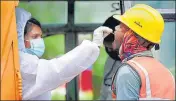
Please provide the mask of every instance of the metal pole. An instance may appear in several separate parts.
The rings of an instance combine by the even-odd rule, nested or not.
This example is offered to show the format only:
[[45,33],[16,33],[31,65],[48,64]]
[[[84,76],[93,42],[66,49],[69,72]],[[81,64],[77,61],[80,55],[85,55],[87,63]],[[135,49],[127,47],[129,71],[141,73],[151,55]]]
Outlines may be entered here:
[[[71,50],[75,47],[76,47],[76,38],[77,40],[76,36],[77,37],[75,32],[74,31],[74,27],[73,29],[74,23],[74,2],[76,1],[72,0],[68,0],[68,17],[67,21],[68,19],[68,23],[67,25],[68,29],[70,29],[67,33],[66,31],[65,38],[65,42],[66,52],[70,51]],[[78,84],[77,86],[78,81],[78,77],[76,77],[68,83],[66,85],[66,100],[78,100],[78,94],[79,96],[78,91]]]
[[122,15],[125,11],[124,4],[124,0],[120,0],[120,5],[121,13]]

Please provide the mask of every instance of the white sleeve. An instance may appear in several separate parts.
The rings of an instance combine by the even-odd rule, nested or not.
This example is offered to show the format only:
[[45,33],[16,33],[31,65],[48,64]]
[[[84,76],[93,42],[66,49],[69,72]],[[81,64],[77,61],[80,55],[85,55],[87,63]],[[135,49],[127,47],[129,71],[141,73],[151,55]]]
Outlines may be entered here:
[[93,64],[97,59],[99,55],[100,50],[96,44],[90,41],[86,40],[85,40],[78,46],[69,52],[59,58],[57,58],[49,60],[40,59],[37,68],[36,77],[36,81],[34,86],[23,95],[23,100],[27,100],[31,98],[35,97],[44,93],[45,92],[52,90],[63,84],[68,82],[74,78],[76,76],[85,70]]

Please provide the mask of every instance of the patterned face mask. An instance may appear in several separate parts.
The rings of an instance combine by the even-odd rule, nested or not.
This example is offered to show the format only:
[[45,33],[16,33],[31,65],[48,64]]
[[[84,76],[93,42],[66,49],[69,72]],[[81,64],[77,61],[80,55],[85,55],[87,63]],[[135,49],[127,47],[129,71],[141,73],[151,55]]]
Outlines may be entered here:
[[120,54],[120,56],[121,60],[122,60],[126,58],[127,58],[132,55],[140,52],[148,50],[147,49],[147,48],[143,46],[139,43],[139,41],[136,37],[133,31],[131,30],[130,30],[125,33],[121,47],[122,48]]

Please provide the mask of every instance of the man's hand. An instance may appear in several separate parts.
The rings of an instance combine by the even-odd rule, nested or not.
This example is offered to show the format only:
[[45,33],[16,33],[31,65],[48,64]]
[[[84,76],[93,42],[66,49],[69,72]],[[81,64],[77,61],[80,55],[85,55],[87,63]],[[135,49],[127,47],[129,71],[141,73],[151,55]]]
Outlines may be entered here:
[[107,27],[101,26],[99,27],[98,28],[94,30],[93,37],[93,42],[97,44],[98,46],[102,46],[104,38],[109,34],[113,32],[113,30]]

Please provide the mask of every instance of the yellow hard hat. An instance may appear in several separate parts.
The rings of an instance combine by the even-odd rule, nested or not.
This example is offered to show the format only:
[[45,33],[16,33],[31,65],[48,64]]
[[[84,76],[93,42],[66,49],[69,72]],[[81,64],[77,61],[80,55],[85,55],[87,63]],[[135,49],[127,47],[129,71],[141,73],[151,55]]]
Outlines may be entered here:
[[143,4],[136,4],[136,5],[126,11],[123,15],[119,16],[115,15],[113,17],[123,23],[131,29],[137,34],[147,40],[151,42],[159,44],[160,43],[162,34],[164,30],[164,22],[163,18],[159,12],[153,8],[147,5]]

